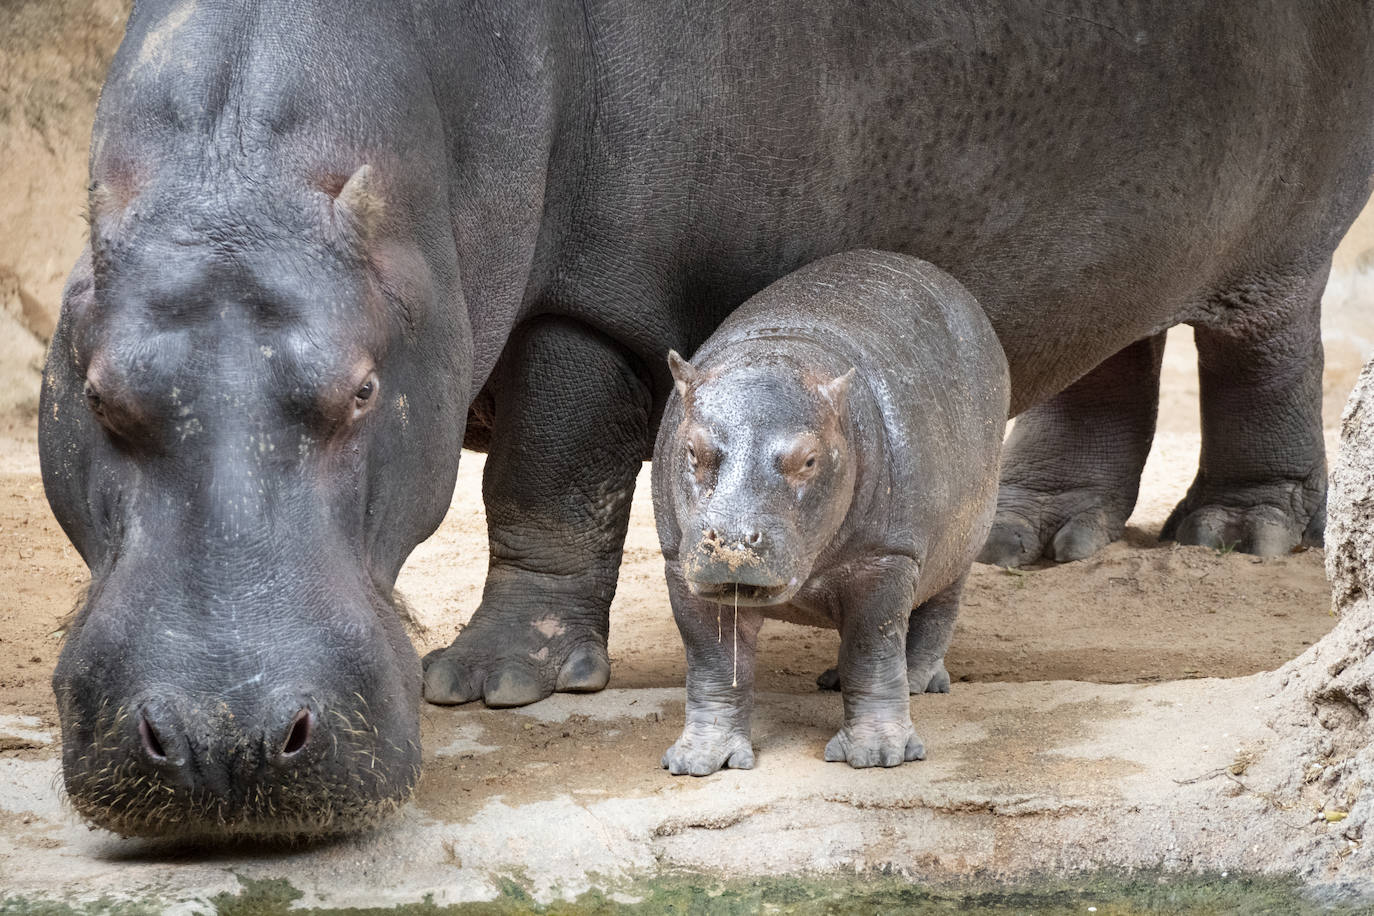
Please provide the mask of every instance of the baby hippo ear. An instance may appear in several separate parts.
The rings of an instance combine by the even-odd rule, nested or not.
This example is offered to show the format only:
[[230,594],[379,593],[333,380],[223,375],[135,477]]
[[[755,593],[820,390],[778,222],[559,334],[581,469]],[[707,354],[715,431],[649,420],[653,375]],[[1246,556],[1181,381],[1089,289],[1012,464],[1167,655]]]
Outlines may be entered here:
[[697,381],[697,370],[674,350],[669,350],[668,357],[668,363],[675,382],[675,388],[680,397],[685,398],[689,387]]
[[817,392],[824,401],[837,413],[842,412],[847,402],[847,395],[855,375],[856,369],[852,368],[842,375],[817,387]]

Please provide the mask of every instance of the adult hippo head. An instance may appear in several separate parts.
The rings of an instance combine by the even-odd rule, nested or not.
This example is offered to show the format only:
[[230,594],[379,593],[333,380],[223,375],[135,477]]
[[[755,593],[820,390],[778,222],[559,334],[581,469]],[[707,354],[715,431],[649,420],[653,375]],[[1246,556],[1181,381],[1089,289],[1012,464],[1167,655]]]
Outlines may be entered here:
[[[250,49],[228,54],[242,73],[183,72],[177,64],[226,32],[214,16],[190,19],[176,12],[131,26],[102,98],[92,147],[91,243],[69,280],[46,371],[40,443],[44,484],[54,512],[91,569],[91,585],[73,619],[53,681],[61,719],[65,784],[76,809],[96,823],[127,835],[321,835],[369,824],[410,796],[419,768],[419,663],[394,605],[393,582],[409,551],[436,528],[451,494],[468,398],[470,340],[436,176],[385,151],[388,124],[329,102],[327,83],[255,79],[275,92],[246,93],[242,74],[273,63]],[[407,142],[421,151],[441,141],[394,76],[378,73],[370,90],[389,118],[409,118]],[[323,144],[320,122],[352,117],[347,140]]]

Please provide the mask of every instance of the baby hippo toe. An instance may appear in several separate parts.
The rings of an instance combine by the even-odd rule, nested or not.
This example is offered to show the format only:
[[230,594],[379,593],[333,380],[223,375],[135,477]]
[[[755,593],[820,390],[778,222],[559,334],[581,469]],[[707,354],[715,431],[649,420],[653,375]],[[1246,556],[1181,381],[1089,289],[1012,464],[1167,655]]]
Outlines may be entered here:
[[853,768],[865,768],[877,766],[892,767],[907,761],[925,759],[924,746],[910,725],[902,727],[889,727],[852,732],[846,727],[830,740],[825,749],[825,760],[829,762],[848,762]]
[[660,765],[674,775],[706,776],[723,768],[752,769],[754,765],[754,756],[749,736],[722,730],[688,729],[663,755]]

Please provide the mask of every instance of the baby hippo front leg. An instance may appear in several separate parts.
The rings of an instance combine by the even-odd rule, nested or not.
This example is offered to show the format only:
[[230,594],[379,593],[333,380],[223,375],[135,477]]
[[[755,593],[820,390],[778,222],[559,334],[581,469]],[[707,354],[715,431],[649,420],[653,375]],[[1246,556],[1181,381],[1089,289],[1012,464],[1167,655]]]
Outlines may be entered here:
[[906,557],[886,559],[869,568],[856,571],[841,597],[841,644],[838,669],[844,709],[844,725],[824,749],[826,761],[845,761],[856,768],[897,766],[906,761],[925,759],[924,746],[916,735],[910,717],[906,640],[910,610],[913,603],[916,563]]
[[686,651],[687,668],[686,724],[680,739],[665,752],[660,763],[674,775],[707,776],[722,768],[751,769],[754,764],[750,727],[753,699],[755,648],[763,617],[754,607],[735,608],[692,596],[675,563],[669,564],[668,581],[671,603]]

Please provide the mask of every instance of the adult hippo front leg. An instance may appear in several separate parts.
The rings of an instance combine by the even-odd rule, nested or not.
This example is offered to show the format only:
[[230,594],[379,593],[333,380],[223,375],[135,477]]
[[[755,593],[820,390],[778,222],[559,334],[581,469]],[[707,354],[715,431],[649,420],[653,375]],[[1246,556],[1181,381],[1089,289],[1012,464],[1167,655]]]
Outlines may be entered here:
[[1261,277],[1218,299],[1217,321],[1196,327],[1202,428],[1202,442],[1198,473],[1187,494],[1166,521],[1161,536],[1182,543],[1267,555],[1286,553],[1299,545],[1320,546],[1325,524],[1326,466],[1321,414],[1323,354],[1320,333],[1320,301],[1330,262],[1313,275],[1295,279]]
[[600,691],[609,680],[608,611],[614,593],[636,476],[650,440],[651,394],[629,356],[608,339],[575,321],[539,320],[517,331],[488,386],[494,396],[495,416],[482,486],[489,528],[490,568],[479,608],[451,646],[425,658],[424,695],[432,703],[455,704],[482,698],[489,706],[517,706],[534,702],[556,691]]
[[1020,415],[1005,447],[997,513],[992,531],[978,560],[1012,568],[1048,556],[1060,562],[1085,558],[1120,536],[1137,498],[1141,474],[1152,443],[1157,415],[1159,380],[1165,336],[1161,333],[1126,347],[1052,399]]

